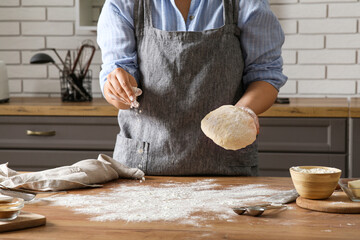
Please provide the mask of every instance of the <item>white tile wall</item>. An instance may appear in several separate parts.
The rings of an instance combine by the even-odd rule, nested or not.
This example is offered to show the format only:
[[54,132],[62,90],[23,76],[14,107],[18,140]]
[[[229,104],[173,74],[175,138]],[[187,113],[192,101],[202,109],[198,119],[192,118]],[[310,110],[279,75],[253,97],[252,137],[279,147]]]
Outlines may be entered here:
[[[280,95],[285,96],[360,96],[359,86],[360,82],[360,0],[269,0],[274,13],[279,19],[284,31],[286,38],[283,48],[284,72],[289,78],[288,83],[280,90]],[[57,49],[63,59],[68,49],[75,52],[83,40],[90,39],[96,43],[96,33],[89,31],[75,29],[75,0],[0,0],[0,60],[4,60],[8,66],[10,91],[13,96],[59,96],[60,86],[58,69],[51,65],[29,65],[30,58],[37,52],[33,50],[46,47]],[[91,68],[93,75],[93,96],[101,96],[98,81],[98,75],[101,64],[101,53],[97,49]],[[93,0],[94,7],[94,21],[96,21],[103,0]],[[57,63],[61,64],[56,55],[51,51],[46,51]]]

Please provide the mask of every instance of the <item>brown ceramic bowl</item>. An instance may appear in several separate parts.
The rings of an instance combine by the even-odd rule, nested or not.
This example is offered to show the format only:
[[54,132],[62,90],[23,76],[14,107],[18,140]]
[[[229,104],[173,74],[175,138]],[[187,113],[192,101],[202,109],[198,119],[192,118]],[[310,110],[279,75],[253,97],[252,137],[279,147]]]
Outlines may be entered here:
[[321,166],[300,166],[290,168],[290,172],[293,183],[297,191],[301,197],[311,199],[325,199],[330,197],[334,191],[336,187],[341,174],[341,170],[336,168],[327,167]]

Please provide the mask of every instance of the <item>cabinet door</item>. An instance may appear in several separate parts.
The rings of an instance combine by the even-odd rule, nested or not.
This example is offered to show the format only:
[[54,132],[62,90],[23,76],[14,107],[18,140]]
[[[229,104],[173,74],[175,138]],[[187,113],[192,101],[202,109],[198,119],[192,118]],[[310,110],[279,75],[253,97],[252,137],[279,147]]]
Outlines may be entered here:
[[352,177],[354,177],[359,178],[360,176],[360,119],[356,118],[357,119],[351,119],[352,130],[350,134],[351,134],[350,139],[351,143],[351,153],[350,166],[352,174],[351,178]]
[[105,151],[101,152],[97,151],[74,151],[52,150],[0,150],[1,164],[8,162],[8,167],[17,171],[38,171],[57,167],[71,165],[79,161],[87,159],[97,159],[99,154],[102,153],[112,157],[112,151]]
[[[68,149],[75,150],[105,150],[112,151],[114,147],[117,133],[119,132],[119,129],[116,117],[63,117],[59,116],[53,117],[21,116],[0,116],[0,149],[46,149],[51,150],[55,149],[60,150]],[[27,130],[40,133],[40,135],[29,135]],[[49,133],[50,131],[54,134],[42,136],[41,133]]]
[[328,152],[335,153],[346,153],[346,118],[260,118],[260,133],[258,139],[258,148],[260,152],[285,152],[324,153]]
[[346,154],[326,154],[286,153],[259,153],[259,176],[285,177],[290,177],[289,168],[293,166],[323,166],[334,167],[342,170],[342,177],[347,177],[346,166]]

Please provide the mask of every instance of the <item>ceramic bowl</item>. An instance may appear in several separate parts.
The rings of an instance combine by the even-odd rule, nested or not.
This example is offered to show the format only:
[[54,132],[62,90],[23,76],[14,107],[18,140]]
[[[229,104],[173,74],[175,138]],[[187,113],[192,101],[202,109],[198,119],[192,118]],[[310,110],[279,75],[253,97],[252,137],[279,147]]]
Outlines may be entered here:
[[290,172],[293,183],[297,191],[301,197],[309,199],[325,199],[330,197],[334,191],[338,183],[341,174],[341,170],[336,168],[327,167],[321,166],[299,166],[290,168]]
[[20,211],[24,206],[24,200],[20,198],[13,198],[11,202],[8,202],[0,203],[0,221],[8,221],[16,219],[20,212]]

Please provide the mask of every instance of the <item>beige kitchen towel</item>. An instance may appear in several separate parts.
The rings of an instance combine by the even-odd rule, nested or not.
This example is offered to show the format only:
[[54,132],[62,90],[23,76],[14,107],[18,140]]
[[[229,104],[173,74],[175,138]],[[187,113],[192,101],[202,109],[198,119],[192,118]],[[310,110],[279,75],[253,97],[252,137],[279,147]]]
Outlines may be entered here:
[[22,188],[41,191],[54,191],[65,190],[88,187],[100,187],[99,183],[103,183],[120,178],[127,178],[142,179],[144,176],[144,172],[136,168],[130,168],[118,162],[112,158],[104,154],[100,154],[97,159],[88,159],[80,161],[70,166],[65,166],[47,170],[37,172],[25,173],[19,173],[9,168],[7,163],[0,165],[0,184],[12,188]]

